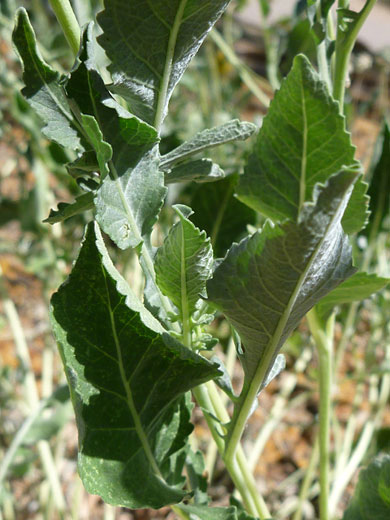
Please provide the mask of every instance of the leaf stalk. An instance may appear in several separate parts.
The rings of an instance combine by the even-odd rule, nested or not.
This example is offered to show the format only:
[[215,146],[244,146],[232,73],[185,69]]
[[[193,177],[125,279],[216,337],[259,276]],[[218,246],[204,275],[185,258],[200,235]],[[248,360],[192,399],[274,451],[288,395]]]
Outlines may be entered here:
[[50,4],[53,10],[65,36],[75,57],[79,51],[81,34],[79,25],[69,0],[50,0]]

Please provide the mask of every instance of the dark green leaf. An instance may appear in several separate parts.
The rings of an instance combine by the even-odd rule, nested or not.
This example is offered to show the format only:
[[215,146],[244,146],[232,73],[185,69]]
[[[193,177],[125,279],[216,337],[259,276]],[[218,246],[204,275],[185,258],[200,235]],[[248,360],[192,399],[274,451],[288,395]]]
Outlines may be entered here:
[[387,520],[390,516],[390,455],[386,454],[378,457],[371,462],[368,467],[360,472],[358,482],[352,499],[343,517],[343,520]]
[[316,188],[314,202],[304,204],[299,223],[289,222],[273,226],[268,220],[262,229],[238,244],[234,244],[223,261],[219,264],[207,286],[209,298],[227,317],[240,335],[242,343],[242,351],[238,353],[246,375],[246,384],[251,382],[260,366],[266,359],[267,370],[257,389],[262,387],[272,367],[279,350],[291,332],[312,306],[354,272],[351,257],[351,249],[340,223],[357,174],[353,169],[345,170],[330,178],[327,184]]
[[84,212],[95,207],[93,202],[94,194],[91,190],[87,193],[78,196],[75,201],[68,205],[66,202],[59,202],[57,210],[51,208],[49,216],[42,222],[47,222],[50,224],[54,224],[57,222],[61,222],[66,219],[74,216]]
[[234,190],[238,179],[238,175],[230,175],[225,179],[211,184],[196,186],[193,191],[194,195],[192,196],[191,203],[194,213],[191,218],[195,225],[206,231],[212,242],[214,251],[216,257],[223,257],[233,241],[240,239],[246,231],[248,223],[254,225],[256,221],[256,215],[254,211],[243,204],[234,196]]
[[104,141],[112,146],[113,156],[109,164],[110,175],[105,178],[95,200],[97,219],[103,229],[120,248],[137,247],[151,231],[163,202],[166,191],[163,172],[159,170],[156,146],[158,139],[156,130],[129,113],[112,98],[94,67],[92,36],[92,25],[83,35],[83,46],[78,65],[73,71],[67,86],[68,95],[76,102],[81,113],[94,116],[99,125]]
[[224,171],[216,164],[209,159],[201,159],[182,163],[174,167],[165,174],[165,184],[192,181],[203,183],[204,182],[212,182],[221,179],[224,175]]
[[218,375],[216,367],[176,342],[164,332],[161,326],[134,296],[129,287],[113,266],[108,256],[97,225],[90,223],[77,261],[68,279],[53,297],[51,314],[53,327],[67,375],[79,431],[79,472],[86,488],[91,494],[98,494],[108,503],[132,508],[157,507],[180,501],[187,493],[182,489],[182,482],[177,465],[190,428],[184,424],[181,417],[182,413],[188,416],[188,409],[180,399],[190,388]]
[[175,86],[180,79],[188,64],[199,48],[205,36],[228,5],[228,0],[162,0],[131,2],[127,0],[104,0],[105,9],[98,17],[98,21],[104,32],[99,38],[99,42],[106,52],[112,63],[110,68],[116,91],[129,101],[132,113],[159,129],[167,110],[168,101]]
[[107,164],[111,160],[112,156],[112,149],[110,144],[104,141],[102,133],[96,120],[94,116],[87,114],[81,114],[81,122],[84,129],[95,151],[97,160],[99,167],[100,172],[103,177],[106,176],[109,171]]
[[58,203],[58,210],[51,210],[49,216],[43,221],[52,224],[61,222],[69,218],[84,212],[88,210],[94,209],[94,192],[88,192],[77,197],[73,203]]
[[203,454],[200,451],[194,452],[190,448],[187,453],[186,464],[186,469],[190,484],[190,488],[194,490],[194,502],[198,505],[207,505],[209,502],[209,498],[207,494],[208,483]]
[[161,291],[171,299],[178,309],[181,317],[188,319],[194,312],[201,295],[205,295],[206,281],[211,277],[213,256],[210,242],[204,231],[200,231],[187,217],[191,214],[191,210],[185,206],[178,205],[174,207],[179,217],[179,221],[172,227],[162,247],[158,250],[155,260],[156,279]]
[[240,179],[238,195],[242,201],[271,219],[278,221],[285,219],[297,220],[305,202],[311,200],[313,189],[316,183],[324,183],[331,175],[340,171],[341,166],[353,164],[354,148],[346,131],[344,117],[339,114],[339,106],[331,97],[326,87],[303,54],[295,58],[292,69],[276,94],[258,135],[255,152],[250,158],[245,173]]
[[65,147],[75,150],[83,150],[80,138],[75,126],[75,122],[67,101],[61,82],[60,74],[49,66],[42,58],[36,43],[35,34],[29,20],[27,12],[23,7],[17,11],[16,24],[13,34],[13,40],[23,63],[23,79],[26,85],[22,92],[31,106],[37,113],[45,125],[42,132],[49,138]]
[[366,233],[369,234],[373,228],[375,235],[383,226],[384,219],[390,214],[390,128],[388,123],[385,123],[376,145],[376,160],[372,168],[372,175],[370,181],[368,192],[370,199],[370,208],[371,214]]
[[348,234],[353,234],[358,232],[366,226],[370,214],[369,207],[370,198],[366,194],[368,186],[366,182],[363,181],[363,176],[362,174],[355,184],[351,197],[342,220],[343,229]]
[[257,128],[254,124],[247,122],[240,122],[237,118],[219,126],[204,130],[198,133],[190,140],[185,142],[161,158],[161,164],[164,168],[172,166],[176,163],[184,160],[191,156],[207,149],[238,140],[244,140],[248,138],[255,132]]

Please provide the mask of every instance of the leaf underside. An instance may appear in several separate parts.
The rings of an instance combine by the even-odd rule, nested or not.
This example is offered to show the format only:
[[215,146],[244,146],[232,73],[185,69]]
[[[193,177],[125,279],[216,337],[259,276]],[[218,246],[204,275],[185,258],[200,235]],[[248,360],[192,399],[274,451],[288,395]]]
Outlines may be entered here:
[[[209,299],[226,315],[241,337],[243,351],[239,354],[245,373],[247,382],[251,381],[265,356],[269,359],[268,372],[271,368],[278,352],[290,333],[313,305],[356,270],[352,267],[351,249],[340,222],[357,173],[354,169],[345,170],[331,177],[325,186],[318,186],[315,192],[314,203],[306,203],[300,217],[300,223],[290,222],[273,226],[268,220],[262,229],[238,244],[233,245],[207,285]],[[259,389],[268,375],[259,382]]]
[[161,327],[133,296],[125,282],[110,262],[96,224],[90,223],[77,261],[68,279],[52,298],[51,319],[69,382],[79,433],[79,473],[88,492],[100,495],[106,503],[135,508],[152,507],[157,508],[180,501],[186,494],[177,460],[191,430],[188,408],[183,402],[183,395],[191,388],[219,374],[216,367],[177,343],[162,331]]

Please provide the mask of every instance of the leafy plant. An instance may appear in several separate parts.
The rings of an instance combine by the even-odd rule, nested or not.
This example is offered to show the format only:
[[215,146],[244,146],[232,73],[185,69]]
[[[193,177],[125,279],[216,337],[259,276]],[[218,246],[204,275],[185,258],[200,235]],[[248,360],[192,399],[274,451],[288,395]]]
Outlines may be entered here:
[[[257,129],[252,123],[233,121],[201,132],[164,155],[160,150],[162,130],[172,92],[206,36],[229,5],[229,0],[176,0],[169,2],[106,0],[97,20],[103,33],[97,39],[107,54],[112,83],[106,84],[94,51],[96,45],[92,23],[79,36],[79,28],[67,2],[56,2],[56,13],[77,59],[70,73],[63,76],[42,59],[26,10],[18,10],[13,40],[23,63],[24,96],[41,118],[46,137],[76,154],[67,168],[83,191],[72,204],[62,204],[46,218],[51,224],[92,209],[95,219],[87,225],[80,252],[67,281],[55,293],[51,302],[51,320],[70,388],[79,434],[78,471],[88,492],[100,495],[106,503],[134,508],[171,506],[183,518],[219,519],[270,518],[270,514],[256,486],[239,441],[260,392],[284,367],[279,351],[305,314],[319,350],[321,491],[320,520],[328,519],[329,465],[329,432],[334,306],[366,297],[387,285],[389,279],[356,272],[349,237],[363,229],[367,219],[367,191],[342,112],[346,69],[354,38],[374,2],[368,1],[360,13],[340,12],[335,46],[334,97],[325,36],[318,36],[318,73],[304,55],[298,55],[274,98],[236,188],[238,209],[240,221],[232,241],[245,231],[245,223],[255,224],[254,210],[265,219],[262,226],[233,245],[217,239],[224,215],[228,215],[237,176],[220,181],[225,172],[213,161],[198,155],[216,146],[250,137]],[[215,508],[208,505],[199,453],[193,453],[188,439],[192,431],[190,390],[200,406],[225,465],[242,499],[245,511],[239,507]],[[164,242],[156,248],[150,235],[157,227],[169,184],[189,182],[222,184],[229,210],[218,213],[218,226],[204,223],[219,256],[230,246],[224,259],[214,257],[210,237],[195,225],[202,220],[187,205],[175,204],[176,222],[166,231]],[[216,342],[208,328],[217,311],[222,312],[236,333],[237,351],[245,375],[240,395],[227,391],[235,410],[230,417],[217,385],[225,389],[230,385],[220,383],[224,368],[210,356]],[[142,300],[113,264],[106,245],[108,238],[120,249],[132,249],[138,256],[145,284]],[[331,2],[317,2],[313,28],[327,30]],[[187,484],[184,474],[192,475]]]

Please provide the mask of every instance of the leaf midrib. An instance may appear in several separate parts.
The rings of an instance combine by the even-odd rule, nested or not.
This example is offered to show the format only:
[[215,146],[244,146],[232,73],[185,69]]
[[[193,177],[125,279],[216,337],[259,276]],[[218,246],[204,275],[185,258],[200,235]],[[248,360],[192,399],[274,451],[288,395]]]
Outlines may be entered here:
[[257,369],[246,391],[242,393],[238,406],[238,411],[231,423],[231,427],[228,435],[229,439],[234,435],[234,431],[237,427],[237,423],[244,426],[252,404],[264,379],[265,374],[268,369],[276,348],[280,341],[282,335],[300,291],[311,268],[315,261],[319,251],[328,235],[329,230],[332,226],[344,202],[345,194],[341,199],[332,219],[330,221],[322,238],[313,252],[300,277],[285,309],[279,321],[275,332],[272,337],[272,340],[265,346],[261,360],[259,360]]
[[303,141],[302,146],[301,169],[300,183],[299,200],[297,219],[298,220],[301,211],[305,200],[306,189],[307,163],[307,147],[308,129],[306,108],[304,90],[303,82],[301,79],[301,96],[302,106],[303,128],[303,132],[302,137]]
[[173,25],[171,29],[168,44],[162,79],[160,83],[160,90],[158,96],[154,125],[158,133],[160,133],[166,105],[166,101],[173,63],[174,54],[179,30],[183,17],[184,11],[188,0],[181,0],[180,4],[177,10]]
[[126,375],[123,360],[121,347],[116,327],[115,317],[114,316],[110,299],[110,292],[107,285],[106,273],[102,267],[103,276],[107,294],[109,315],[118,361],[118,365],[121,379],[126,395],[126,401],[135,425],[135,429],[140,440],[146,456],[155,474],[161,478],[162,476],[153,454],[146,434],[144,430],[138,413],[135,405],[131,388]]

